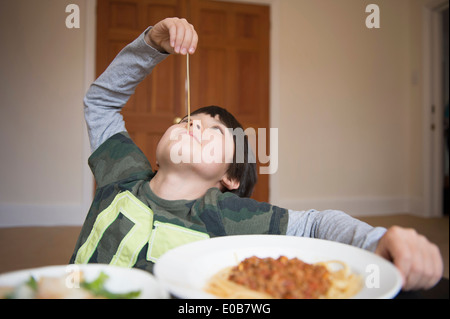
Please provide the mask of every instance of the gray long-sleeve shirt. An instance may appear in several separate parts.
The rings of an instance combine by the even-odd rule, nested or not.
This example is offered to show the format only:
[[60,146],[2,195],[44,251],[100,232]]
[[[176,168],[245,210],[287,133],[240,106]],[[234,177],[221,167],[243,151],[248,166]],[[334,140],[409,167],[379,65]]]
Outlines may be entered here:
[[[119,132],[126,131],[124,120],[120,112],[130,97],[134,92],[137,85],[149,75],[157,64],[165,59],[169,55],[160,52],[145,43],[144,36],[149,29],[122,50],[107,69],[91,86],[84,99],[85,109],[85,115],[92,151],[96,150],[100,145],[110,137]],[[289,209],[289,217],[287,235],[325,239],[339,242],[374,251],[380,238],[384,235],[386,229],[379,227],[373,227],[350,216],[340,211],[334,210],[319,211],[315,210],[295,211]]]

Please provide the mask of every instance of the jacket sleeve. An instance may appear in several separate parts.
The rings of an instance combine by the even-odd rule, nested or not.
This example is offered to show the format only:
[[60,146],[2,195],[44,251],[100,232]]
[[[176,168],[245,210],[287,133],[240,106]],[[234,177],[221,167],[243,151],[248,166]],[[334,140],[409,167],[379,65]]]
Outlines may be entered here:
[[289,210],[289,218],[287,230],[287,235],[324,239],[343,243],[347,244],[371,251],[375,251],[379,240],[387,230],[381,227],[373,227],[348,215],[341,211],[333,210],[319,211],[315,210],[301,211],[297,211]]
[[135,40],[124,48],[117,56],[104,72],[90,87],[84,99],[84,110],[92,152],[94,152],[102,143],[115,134],[126,130],[124,121],[120,112],[134,92],[138,84],[143,81],[158,63],[165,59],[169,55],[160,52],[147,44],[144,39],[145,35],[151,28],[150,27]]

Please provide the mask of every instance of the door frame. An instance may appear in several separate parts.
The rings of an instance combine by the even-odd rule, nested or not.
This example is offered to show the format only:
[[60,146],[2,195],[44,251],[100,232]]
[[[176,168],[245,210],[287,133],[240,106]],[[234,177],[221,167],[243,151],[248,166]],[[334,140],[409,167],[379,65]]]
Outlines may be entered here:
[[[83,25],[85,41],[84,56],[84,89],[86,93],[90,86],[95,81],[96,77],[96,30],[97,20],[96,16],[97,6],[97,0],[84,0],[84,12],[80,13],[84,21]],[[88,212],[93,200],[94,194],[94,177],[88,165],[88,160],[91,154],[91,150],[87,127],[83,132],[83,196],[82,194],[83,211]]]
[[[443,128],[443,110],[444,104],[443,97],[442,78],[443,74],[441,66],[442,56],[442,19],[441,14],[449,5],[448,0],[433,0],[423,7],[423,13],[423,74],[424,78],[423,105],[423,177],[423,188],[424,192],[423,197],[423,217],[441,217],[443,214],[443,193],[442,195],[443,185],[442,175],[443,167],[443,138],[442,134]],[[430,129],[433,125],[434,129]]]

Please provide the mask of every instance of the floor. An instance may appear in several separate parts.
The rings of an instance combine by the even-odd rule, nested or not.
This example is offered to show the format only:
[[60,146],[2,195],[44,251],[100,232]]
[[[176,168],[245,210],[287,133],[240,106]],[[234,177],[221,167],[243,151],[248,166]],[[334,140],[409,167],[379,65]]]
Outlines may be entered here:
[[49,265],[63,265],[68,263],[72,254],[77,239],[82,227],[24,227],[22,228],[0,228],[0,257],[0,273],[13,270],[39,267]]
[[[24,269],[50,265],[54,265],[67,264],[70,258],[81,228],[79,227],[31,227],[27,228],[0,228],[0,240],[1,244],[0,249],[0,273],[20,269]],[[449,279],[449,221],[448,217],[427,219],[408,215],[391,215],[393,216],[370,217],[365,217],[360,219],[374,226],[379,226],[388,227],[395,224],[401,226],[414,228],[439,246],[444,260],[444,276]]]

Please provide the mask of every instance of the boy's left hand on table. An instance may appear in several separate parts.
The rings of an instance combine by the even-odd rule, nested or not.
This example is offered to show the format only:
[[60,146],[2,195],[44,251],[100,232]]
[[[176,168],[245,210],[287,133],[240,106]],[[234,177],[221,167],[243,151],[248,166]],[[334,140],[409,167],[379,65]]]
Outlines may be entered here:
[[380,240],[376,249],[375,253],[393,262],[403,277],[403,290],[411,290],[428,289],[432,287],[441,279],[443,271],[443,261],[438,247],[412,229],[407,229],[396,226],[392,226]]

